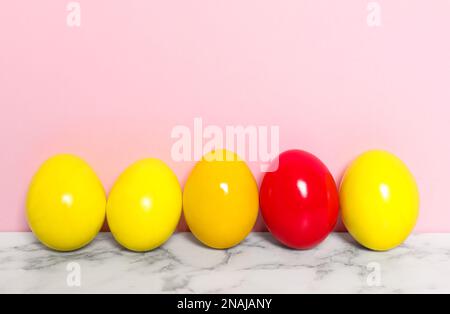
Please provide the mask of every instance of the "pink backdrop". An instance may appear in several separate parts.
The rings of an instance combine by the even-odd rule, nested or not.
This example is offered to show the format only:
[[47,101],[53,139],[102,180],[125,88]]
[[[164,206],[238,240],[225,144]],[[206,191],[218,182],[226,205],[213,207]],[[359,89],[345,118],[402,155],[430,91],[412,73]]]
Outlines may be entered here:
[[[321,157],[338,179],[347,164],[358,154],[370,148],[383,148],[398,154],[416,175],[422,193],[422,210],[417,232],[450,232],[450,219],[447,178],[450,173],[450,145],[447,138],[450,133],[450,0],[380,0],[382,27],[369,27],[366,21],[368,0],[335,1],[331,0],[132,0],[122,1],[100,0],[81,0],[81,28],[69,28],[66,24],[66,1],[48,0],[35,1],[15,0],[0,2],[0,188],[2,200],[0,208],[0,231],[27,231],[24,216],[24,201],[28,183],[35,170],[46,158],[56,153],[69,152],[82,156],[95,168],[108,189],[122,170],[136,159],[153,156],[166,160],[184,182],[193,164],[171,162],[170,151],[173,141],[169,135],[176,124],[192,125],[194,117],[202,117],[206,124],[224,125],[280,125],[282,149],[297,148],[306,149]],[[261,178],[257,165],[253,165],[256,177]]]

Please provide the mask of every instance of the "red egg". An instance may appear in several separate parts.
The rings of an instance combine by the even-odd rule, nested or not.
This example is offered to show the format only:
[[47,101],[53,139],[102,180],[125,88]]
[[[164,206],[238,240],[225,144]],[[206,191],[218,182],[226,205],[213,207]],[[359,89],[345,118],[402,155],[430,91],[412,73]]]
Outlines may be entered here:
[[269,230],[275,238],[285,245],[294,249],[310,249],[321,243],[332,232],[336,225],[339,211],[339,199],[336,184],[333,177],[325,165],[316,157],[308,152],[297,150],[292,150],[279,155],[277,170],[273,172],[267,173],[263,180],[260,195],[262,215]]

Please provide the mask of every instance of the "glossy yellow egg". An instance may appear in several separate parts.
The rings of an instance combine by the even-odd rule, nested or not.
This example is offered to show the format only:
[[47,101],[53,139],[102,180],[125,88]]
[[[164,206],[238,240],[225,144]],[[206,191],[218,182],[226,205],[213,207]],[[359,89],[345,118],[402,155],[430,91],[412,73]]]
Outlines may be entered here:
[[350,233],[361,245],[376,251],[384,251],[392,249],[403,243],[411,233],[417,221],[419,213],[419,194],[417,185],[413,176],[404,163],[397,157],[385,151],[376,150],[367,152],[356,159],[346,171],[340,189],[340,198],[343,222]]
[[169,239],[177,227],[182,212],[182,192],[177,177],[167,165],[158,159],[145,159],[134,164],[125,171],[116,182],[109,196],[107,207],[107,217],[109,226],[114,237],[124,247],[132,251],[143,252],[152,250],[160,246]]
[[71,155],[58,155],[46,161],[35,175],[30,186],[27,199],[27,217],[30,228],[39,240],[48,247],[58,251],[71,251],[79,249],[90,243],[99,232],[104,222],[105,216],[106,198],[104,189],[100,181],[89,165],[79,158]]
[[234,153],[223,150],[218,150],[206,155],[195,167],[189,177],[184,190],[184,212],[188,226],[197,239],[207,246],[217,249],[225,249],[235,246],[245,239],[255,225],[258,214],[259,206],[258,188],[255,180],[248,166]]

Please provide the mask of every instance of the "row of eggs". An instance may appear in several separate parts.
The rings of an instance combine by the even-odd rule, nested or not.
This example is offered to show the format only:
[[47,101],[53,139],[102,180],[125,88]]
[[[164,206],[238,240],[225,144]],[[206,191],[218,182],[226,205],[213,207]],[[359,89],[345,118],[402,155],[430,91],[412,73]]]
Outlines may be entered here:
[[78,157],[71,155],[58,155],[46,161],[33,178],[27,197],[27,217],[30,228],[43,244],[56,251],[71,251],[79,249],[90,243],[102,228],[106,216],[112,234],[120,244],[131,251],[142,252],[153,250],[166,242],[176,229],[183,211],[189,228],[196,238],[208,247],[219,249],[226,249],[237,245],[246,238],[255,225],[260,208],[266,225],[275,238],[288,247],[295,249],[309,249],[321,243],[335,228],[341,207],[342,219],[348,231],[362,245],[372,250],[383,251],[391,249],[401,244],[413,230],[419,214],[419,195],[416,183],[411,173],[402,161],[388,152],[376,150],[364,153],[351,163],[344,176],[339,191],[329,170],[318,158],[308,152],[297,150],[288,151],[280,155],[273,171],[266,173],[259,192],[256,181],[246,163],[231,151],[217,150],[208,154],[195,166],[188,179],[183,192],[175,174],[165,163],[157,159],[144,159],[130,166],[118,179],[107,198],[102,184],[90,166]]

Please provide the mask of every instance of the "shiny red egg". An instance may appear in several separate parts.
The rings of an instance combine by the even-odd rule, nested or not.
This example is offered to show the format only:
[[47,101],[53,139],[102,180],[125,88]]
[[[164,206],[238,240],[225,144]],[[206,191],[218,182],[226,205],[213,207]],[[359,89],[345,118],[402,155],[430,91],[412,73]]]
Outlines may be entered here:
[[335,181],[331,173],[321,160],[308,152],[297,150],[292,150],[284,153],[279,156],[277,168],[272,172],[268,172],[263,179],[260,194],[260,199],[263,218],[269,230],[275,238],[288,247],[295,249],[309,249],[316,246],[326,239],[336,226],[339,212],[339,197]]

